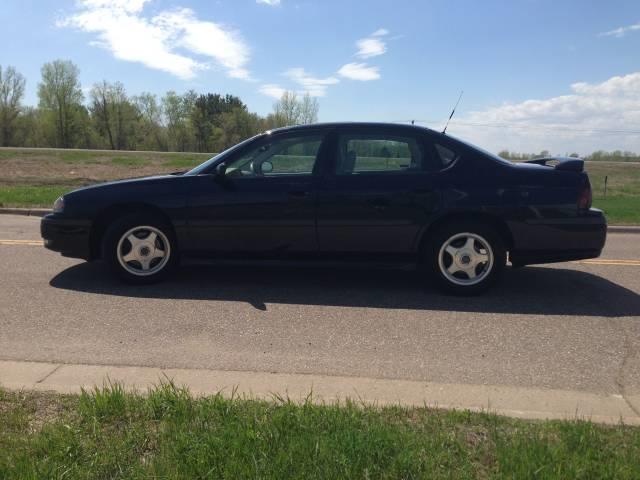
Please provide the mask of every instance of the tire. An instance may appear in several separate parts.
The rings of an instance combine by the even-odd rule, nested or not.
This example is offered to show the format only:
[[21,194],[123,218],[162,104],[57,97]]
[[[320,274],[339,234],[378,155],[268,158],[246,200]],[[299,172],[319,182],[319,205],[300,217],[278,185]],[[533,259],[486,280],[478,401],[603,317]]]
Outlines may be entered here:
[[178,265],[178,253],[177,242],[172,227],[152,214],[137,213],[122,217],[116,220],[107,228],[102,245],[102,257],[112,273],[125,282],[133,284],[149,284],[158,282],[165,279],[174,272]]
[[470,221],[461,221],[447,224],[437,230],[430,236],[424,251],[424,261],[432,278],[440,289],[446,293],[458,295],[476,295],[485,291],[493,285],[502,275],[506,262],[506,253],[503,241],[498,233],[491,227],[482,223]]

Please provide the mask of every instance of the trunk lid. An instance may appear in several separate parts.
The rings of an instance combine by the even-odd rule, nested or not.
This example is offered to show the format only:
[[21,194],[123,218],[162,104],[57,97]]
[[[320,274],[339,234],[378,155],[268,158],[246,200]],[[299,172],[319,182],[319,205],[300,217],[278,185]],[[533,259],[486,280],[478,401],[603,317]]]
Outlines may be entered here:
[[[542,165],[562,171],[584,172],[584,160],[582,159],[571,157],[546,157],[527,161],[524,163]],[[555,165],[548,165],[551,161]]]

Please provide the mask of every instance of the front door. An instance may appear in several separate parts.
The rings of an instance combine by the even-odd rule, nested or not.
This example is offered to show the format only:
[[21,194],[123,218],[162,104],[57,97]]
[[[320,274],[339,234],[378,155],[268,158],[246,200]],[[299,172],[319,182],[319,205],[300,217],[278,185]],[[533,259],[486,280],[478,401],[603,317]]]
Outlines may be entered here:
[[227,169],[225,176],[221,178],[203,174],[200,187],[192,193],[189,211],[192,253],[197,254],[235,253],[284,254],[291,252],[317,252],[317,240],[315,228],[316,192],[315,177],[316,163],[324,137],[323,133],[312,132],[304,134],[274,134],[261,139],[225,162]]

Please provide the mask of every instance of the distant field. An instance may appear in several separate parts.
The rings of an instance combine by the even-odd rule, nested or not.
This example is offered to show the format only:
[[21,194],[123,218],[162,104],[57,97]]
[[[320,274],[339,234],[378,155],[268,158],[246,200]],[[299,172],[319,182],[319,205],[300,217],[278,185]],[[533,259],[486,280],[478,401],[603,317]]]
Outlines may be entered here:
[[[116,179],[166,173],[188,169],[210,158],[213,154],[161,152],[136,152],[41,149],[2,149],[0,151],[0,206],[10,206],[49,207],[58,196],[71,189],[84,185]],[[624,163],[600,162],[587,162],[587,170],[590,176],[594,193],[594,206],[606,211],[610,224],[640,224],[640,164],[628,162]],[[301,167],[290,166],[291,171],[308,170],[309,158],[300,156]],[[391,165],[405,160],[370,158],[368,163],[382,164],[387,162]],[[604,193],[604,177],[608,177],[608,189],[606,199]]]

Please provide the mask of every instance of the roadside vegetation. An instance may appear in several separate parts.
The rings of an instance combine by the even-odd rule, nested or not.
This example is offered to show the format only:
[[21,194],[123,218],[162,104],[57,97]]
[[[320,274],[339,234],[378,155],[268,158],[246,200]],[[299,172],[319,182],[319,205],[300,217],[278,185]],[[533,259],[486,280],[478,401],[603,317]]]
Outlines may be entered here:
[[[79,78],[80,69],[70,61],[56,60],[42,65],[38,91],[38,105],[31,107],[23,104],[27,79],[13,67],[0,67],[0,147],[28,147],[0,149],[0,206],[21,207],[48,207],[62,193],[87,184],[136,176],[159,174],[188,169],[211,156],[210,152],[219,152],[259,132],[281,126],[317,122],[319,107],[317,100],[307,95],[300,98],[293,92],[284,92],[268,115],[262,116],[252,113],[240,98],[229,94],[186,92],[182,94],[170,91],[161,97],[147,92],[130,96],[122,83],[104,81],[94,84],[88,93],[83,91]],[[604,152],[598,151],[586,156],[594,188],[594,205],[604,209],[611,224],[640,224],[640,155],[625,151]],[[548,155],[547,150],[536,154],[505,151],[499,152],[504,158],[520,161]],[[605,199],[604,190],[604,177],[608,176],[608,191]]]
[[188,391],[165,383],[143,395],[126,392],[117,384],[76,395],[0,391],[0,479],[49,478],[365,478],[568,478],[635,479],[640,471],[640,429],[621,425],[605,426],[583,421],[524,421],[483,413],[393,406],[380,408],[347,401],[337,405],[322,405],[310,401],[300,404],[279,397],[270,402],[218,396],[193,398]]
[[[50,207],[58,196],[80,186],[117,179],[175,172],[189,169],[211,157],[214,153],[146,152],[44,149],[0,148],[0,206],[11,207]],[[603,209],[606,213],[610,224],[640,224],[640,164],[632,162],[611,163],[604,161],[592,161],[585,164],[593,186],[594,206]],[[605,177],[607,177],[607,189],[605,197]]]
[[180,93],[171,90],[160,96],[147,92],[131,96],[122,83],[104,80],[93,85],[88,92],[82,89],[79,67],[70,61],[56,60],[42,65],[37,93],[38,106],[27,106],[23,104],[27,79],[13,67],[0,65],[0,146],[20,147],[101,149],[116,150],[202,152],[221,151],[262,131],[286,125],[313,123],[317,121],[319,106],[317,99],[307,94],[300,97],[294,92],[284,92],[268,115],[262,116],[249,111],[248,106],[236,95],[190,91]]

